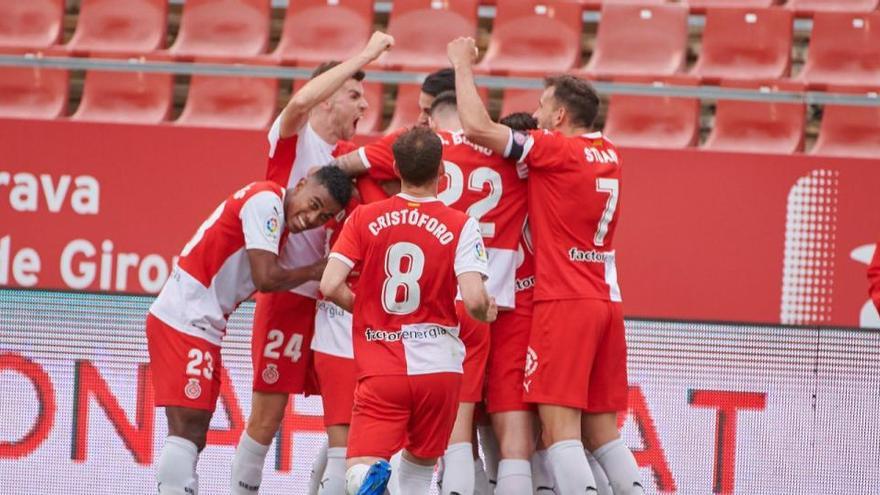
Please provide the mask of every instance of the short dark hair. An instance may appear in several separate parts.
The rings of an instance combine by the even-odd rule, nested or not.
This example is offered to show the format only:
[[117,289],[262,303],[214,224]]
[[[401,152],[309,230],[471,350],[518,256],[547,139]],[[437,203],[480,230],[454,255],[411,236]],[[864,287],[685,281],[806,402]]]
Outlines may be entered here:
[[[342,63],[339,61],[334,60],[325,62],[316,67],[313,71],[310,78],[313,79],[323,73],[328,71]],[[359,70],[351,77],[359,82],[365,80],[365,73],[363,70]]]
[[444,91],[436,96],[431,105],[430,112],[432,115],[435,111],[444,107],[448,107],[450,106],[456,109],[457,103],[456,95],[455,91]]
[[393,144],[392,149],[396,165],[402,180],[407,183],[416,186],[424,185],[437,178],[442,156],[442,144],[435,132],[426,127],[416,126],[401,134]]
[[557,75],[545,78],[545,87],[554,87],[554,98],[564,107],[569,114],[573,124],[588,128],[592,127],[598,114],[599,106],[599,96],[588,81],[571,75]]
[[444,91],[455,91],[455,74],[453,69],[449,68],[445,68],[434,72],[428,75],[424,80],[421,87],[421,91],[433,97],[436,97]]
[[538,128],[538,122],[532,115],[526,112],[514,112],[500,119],[499,123],[517,131],[526,131],[536,129]]
[[313,177],[327,189],[333,199],[345,209],[351,198],[353,186],[351,179],[344,171],[337,166],[333,165],[329,165],[321,167],[314,173]]

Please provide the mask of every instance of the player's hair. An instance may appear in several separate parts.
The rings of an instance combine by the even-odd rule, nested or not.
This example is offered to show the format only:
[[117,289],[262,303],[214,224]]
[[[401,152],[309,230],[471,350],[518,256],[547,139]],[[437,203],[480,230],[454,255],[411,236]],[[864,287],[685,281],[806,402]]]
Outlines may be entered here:
[[344,171],[337,166],[333,165],[328,165],[318,169],[312,176],[327,189],[333,199],[344,208],[350,201],[353,187],[351,179]]
[[[339,61],[334,60],[325,62],[316,67],[313,71],[310,78],[313,79],[323,73],[328,71],[342,63]],[[365,80],[365,73],[363,70],[359,70],[353,74],[352,78],[359,82]]]
[[526,112],[514,112],[500,119],[499,123],[517,131],[524,131],[533,130],[538,128],[538,122],[532,115]]
[[415,186],[422,186],[437,178],[442,156],[442,144],[435,132],[426,127],[416,126],[402,133],[393,144],[392,149],[396,165],[402,180],[408,184]]
[[554,98],[566,109],[573,124],[579,126],[588,128],[592,127],[597,116],[599,107],[599,97],[590,83],[583,79],[569,75],[557,75],[545,78],[545,87],[554,87]]
[[449,68],[445,68],[434,72],[428,75],[423,82],[421,87],[421,91],[433,97],[436,97],[444,91],[455,91],[455,74],[453,69]]
[[434,115],[435,111],[442,110],[452,107],[453,110],[457,110],[457,100],[455,91],[444,91],[436,96],[430,107],[430,114]]

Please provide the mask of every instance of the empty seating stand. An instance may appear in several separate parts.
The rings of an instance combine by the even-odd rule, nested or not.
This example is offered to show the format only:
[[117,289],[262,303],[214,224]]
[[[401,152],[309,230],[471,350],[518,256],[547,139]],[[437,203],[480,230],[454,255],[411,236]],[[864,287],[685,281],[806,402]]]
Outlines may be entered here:
[[11,67],[0,67],[0,117],[52,119],[66,115],[68,100],[68,86],[69,74],[67,70],[45,69],[38,67],[15,68]]
[[75,33],[65,47],[72,53],[86,55],[95,53],[116,54],[146,54],[165,46],[168,7],[167,0],[81,0]]
[[691,11],[698,13],[706,11],[706,9],[717,8],[768,8],[776,4],[775,0],[683,0],[683,3],[687,4]]
[[699,57],[692,73],[708,82],[717,83],[722,79],[745,80],[754,80],[777,79],[788,76],[791,63],[793,16],[789,10],[777,9],[710,8],[706,14],[706,20]]
[[[700,100],[692,98],[614,94],[610,98],[607,116],[603,133],[619,146],[674,149],[695,146],[699,139]],[[677,85],[692,84],[693,81],[678,80],[669,82]]]
[[664,5],[646,5],[607,4],[602,7],[601,21],[597,33],[595,50],[589,62],[582,72],[588,77],[607,79],[622,75],[639,75],[666,76],[675,74],[682,69],[686,61],[688,29],[688,11],[685,6],[676,4]]
[[146,72],[120,72],[91,70],[86,73],[81,102],[71,119],[86,121],[150,124],[156,124],[167,120],[171,112],[172,100],[173,76],[169,74]]
[[275,115],[278,91],[278,79],[266,78],[231,76],[213,76],[193,75],[190,82],[188,96],[183,110],[176,123],[180,125],[208,127],[216,127],[250,129],[265,129]]
[[580,5],[569,1],[547,0],[499,0],[487,54],[476,68],[481,71],[499,74],[541,72],[562,72],[573,68],[580,64],[582,20],[582,9]]
[[270,30],[270,0],[187,0],[184,4],[179,33],[175,42],[169,50],[170,54],[179,59],[209,58],[220,57],[250,58],[265,53],[268,47]]
[[811,40],[808,48],[806,62],[798,78],[814,89],[823,89],[829,85],[880,88],[880,12],[861,14],[832,12],[814,14]]
[[[774,101],[755,101],[725,100],[721,99],[717,103],[714,126],[703,148],[718,151],[726,151],[789,154],[804,150],[804,130],[806,118],[806,108],[803,102],[794,103]],[[781,83],[770,86],[751,82],[730,84],[729,86],[744,89],[759,89],[766,92],[775,91],[803,91],[802,85],[791,83]]]
[[[856,106],[830,105],[826,104],[823,108],[823,113],[817,140],[810,154],[829,156],[842,156],[866,158],[876,160],[880,155],[880,106]],[[828,89],[835,92],[850,92],[863,95],[867,94],[874,98],[878,98],[877,92],[866,88],[844,88],[832,87]]]
[[476,36],[478,0],[395,0],[389,19],[387,32],[395,37],[395,47],[381,58],[378,63],[387,68],[398,68],[424,70],[432,70],[450,65],[445,51],[448,42],[459,36]]
[[0,0],[0,52],[23,52],[44,50],[52,46],[59,41],[62,33],[64,9],[65,4],[64,0]]
[[538,107],[539,101],[544,89],[505,89],[503,95],[501,110],[500,115],[503,117],[515,112],[526,112],[530,114],[534,113]]
[[283,63],[304,66],[316,66],[328,60],[344,60],[358,53],[369,39],[373,29],[373,17],[374,11],[373,0],[289,0],[281,38],[272,56]]
[[865,13],[877,10],[880,5],[880,0],[788,0],[786,7],[793,10],[800,15],[807,14],[811,15],[816,12],[860,12]]

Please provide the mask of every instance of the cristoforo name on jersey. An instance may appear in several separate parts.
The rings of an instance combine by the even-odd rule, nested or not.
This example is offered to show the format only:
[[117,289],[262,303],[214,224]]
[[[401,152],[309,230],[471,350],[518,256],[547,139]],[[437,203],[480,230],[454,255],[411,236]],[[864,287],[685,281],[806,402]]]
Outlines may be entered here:
[[572,246],[568,251],[568,256],[571,261],[579,262],[600,263],[605,263],[605,261],[611,254],[606,252],[602,252],[594,250],[584,251]]
[[378,236],[379,232],[386,228],[399,225],[411,225],[423,228],[439,240],[442,245],[447,245],[455,239],[455,234],[449,231],[446,225],[435,218],[431,216],[414,209],[402,209],[395,211],[387,212],[368,224],[368,228],[374,236]]
[[434,338],[438,338],[449,334],[449,329],[439,326],[432,326],[421,330],[407,329],[397,331],[391,330],[376,330],[368,328],[365,331],[365,335],[368,342],[376,341],[395,342],[406,340]]
[[97,179],[91,176],[85,175],[73,178],[69,175],[61,175],[56,181],[50,174],[35,175],[27,172],[12,173],[5,171],[0,171],[0,187],[12,185],[8,192],[8,199],[10,207],[15,211],[22,212],[37,212],[41,203],[40,198],[44,200],[50,213],[59,213],[67,200],[72,211],[80,215],[95,215],[99,213],[100,193],[100,185]]

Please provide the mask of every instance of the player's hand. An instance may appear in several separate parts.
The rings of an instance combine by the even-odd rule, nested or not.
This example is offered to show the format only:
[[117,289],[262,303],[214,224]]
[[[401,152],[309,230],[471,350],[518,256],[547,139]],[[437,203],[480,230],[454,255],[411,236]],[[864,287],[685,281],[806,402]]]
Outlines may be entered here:
[[447,54],[450,61],[453,66],[472,65],[477,61],[478,51],[475,40],[470,37],[459,37],[450,42],[447,46]]
[[329,259],[325,258],[320,260],[309,266],[310,270],[310,280],[320,281],[323,275],[324,270]]
[[372,35],[366,46],[363,49],[362,54],[371,61],[377,58],[394,45],[394,38],[387,34],[376,30]]
[[494,297],[490,297],[490,304],[486,314],[486,318],[485,322],[490,323],[494,322],[497,318],[498,314],[498,307],[496,301]]

